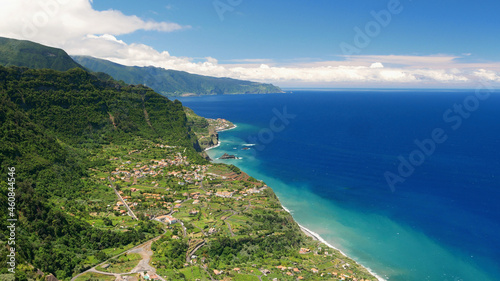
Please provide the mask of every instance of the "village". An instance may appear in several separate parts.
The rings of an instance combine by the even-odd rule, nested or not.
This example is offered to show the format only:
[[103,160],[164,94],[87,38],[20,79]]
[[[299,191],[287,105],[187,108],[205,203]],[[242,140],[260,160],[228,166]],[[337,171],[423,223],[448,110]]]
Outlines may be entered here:
[[[165,231],[148,244],[131,248],[124,248],[122,254],[94,267],[74,280],[82,281],[88,276],[97,277],[113,276],[112,280],[297,280],[372,280],[361,278],[370,276],[349,265],[354,263],[323,244],[302,234],[298,226],[296,232],[303,241],[302,246],[293,251],[293,257],[270,261],[259,258],[238,264],[229,261],[223,263],[208,254],[215,241],[228,238],[236,241],[266,237],[279,237],[285,235],[280,225],[293,219],[281,206],[271,189],[264,183],[249,176],[233,166],[212,163],[196,164],[189,161],[182,148],[159,144],[143,143],[137,148],[124,151],[111,146],[103,152],[110,164],[100,170],[93,170],[91,176],[109,191],[108,201],[90,213],[90,222],[93,226],[125,231],[135,228],[143,221],[153,222]],[[182,255],[169,256],[172,245],[183,248]],[[276,220],[279,224],[274,223],[268,219]]]

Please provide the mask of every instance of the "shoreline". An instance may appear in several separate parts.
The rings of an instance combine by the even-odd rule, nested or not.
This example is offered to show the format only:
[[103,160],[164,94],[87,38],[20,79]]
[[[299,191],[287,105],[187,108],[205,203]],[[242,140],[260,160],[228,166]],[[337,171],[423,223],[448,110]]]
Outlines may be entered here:
[[[366,266],[360,263],[351,257],[347,255],[342,251],[329,243],[323,238],[318,234],[311,230],[303,226],[296,221],[289,209],[288,209],[280,202],[280,204],[283,209],[290,214],[299,227],[303,233],[311,238],[324,244],[328,247],[339,252],[340,253],[344,256],[349,258],[356,262],[359,265],[364,268],[379,281],[387,281],[387,280],[376,274],[373,270]],[[205,149],[205,151],[213,148],[219,147],[222,141],[218,141],[217,145],[213,146],[209,148]],[[224,131],[233,129],[237,127],[236,124],[234,127],[224,130]],[[269,185],[269,188],[274,191]],[[245,172],[244,170],[241,171]],[[278,199],[279,201],[279,196]]]
[[[205,148],[203,151],[207,151],[214,148],[219,147],[221,144],[218,137],[217,143],[216,145]],[[234,125],[233,127],[221,130],[216,130],[216,134],[217,133],[230,130],[237,128],[237,125],[236,124],[232,124]]]
[[[379,281],[388,281],[378,275],[371,269],[361,264],[351,257],[347,255],[339,249],[335,247],[322,238],[320,235],[301,225],[297,222],[296,222],[299,226],[302,231],[306,235],[310,237],[314,240],[318,241],[324,244],[330,248],[335,250],[339,252],[346,257],[351,259],[357,263],[362,267],[364,268]],[[287,209],[283,206],[284,209],[291,214]]]
[[218,143],[216,145],[205,148],[204,151],[207,151],[211,149],[219,147],[221,143],[220,142],[219,140]]
[[235,125],[233,127],[221,130],[216,130],[217,133],[230,130],[237,128],[237,125],[236,124],[232,124]]
[[[334,246],[329,243],[317,233],[305,227],[300,224],[294,219],[294,220],[300,228],[302,232],[306,235],[310,237],[314,240],[318,241],[324,244],[330,248],[335,250],[339,252],[346,257],[351,259],[357,263],[362,267],[364,268],[378,280],[381,281],[387,281],[387,280],[378,275],[371,269],[360,263],[351,257],[347,255],[341,250]],[[293,214],[280,202],[280,203],[283,209],[287,212],[293,217]]]

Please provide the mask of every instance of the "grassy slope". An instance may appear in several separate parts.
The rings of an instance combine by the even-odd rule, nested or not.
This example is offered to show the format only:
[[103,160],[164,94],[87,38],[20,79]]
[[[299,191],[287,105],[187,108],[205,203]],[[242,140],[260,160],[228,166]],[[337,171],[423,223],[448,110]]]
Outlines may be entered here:
[[61,71],[65,71],[74,68],[81,68],[83,67],[73,61],[67,53],[60,49],[48,47],[40,44],[28,41],[11,39],[0,37],[0,65],[7,66],[16,66],[27,67],[37,69],[47,68]]

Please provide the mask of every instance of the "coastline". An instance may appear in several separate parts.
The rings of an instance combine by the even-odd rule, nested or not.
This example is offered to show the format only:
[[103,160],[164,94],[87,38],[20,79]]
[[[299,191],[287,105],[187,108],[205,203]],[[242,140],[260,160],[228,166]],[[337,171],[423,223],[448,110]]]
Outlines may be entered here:
[[[303,226],[298,223],[297,223],[304,234],[310,237],[315,240],[320,242],[333,249],[339,252],[346,257],[347,257],[353,260],[357,263],[362,267],[364,268],[378,280],[381,281],[387,281],[387,280],[381,277],[374,272],[369,268],[361,264],[351,257],[350,257],[343,252],[339,249],[330,244],[325,240],[318,234]],[[289,212],[283,205],[282,207],[288,212]]]
[[[207,151],[214,148],[219,147],[221,143],[218,137],[217,143],[216,145],[205,148],[203,151]],[[233,127],[221,130],[216,130],[216,134],[217,133],[230,130],[237,128],[237,125],[236,124],[232,124],[234,125]]]
[[[331,133],[321,127],[324,117],[331,113],[330,102],[342,115],[337,120],[340,125],[350,122],[350,110],[343,107],[343,102],[361,109],[371,108],[371,100],[381,102],[373,104],[375,110],[384,110],[384,99],[357,98],[374,96],[367,90],[354,97],[312,90],[299,93],[288,98],[268,96],[264,98],[245,97],[235,100],[228,98],[214,100],[204,99],[191,102],[201,113],[213,118],[223,116],[230,120],[239,120],[237,130],[219,134],[221,145],[216,149],[207,151],[217,164],[224,161],[215,159],[225,152],[232,154],[237,153],[245,159],[225,162],[235,165],[257,179],[264,179],[275,192],[279,193],[283,205],[289,208],[297,222],[320,234],[323,238],[384,278],[418,281],[428,278],[438,280],[448,278],[474,280],[481,276],[485,280],[496,279],[499,269],[494,266],[495,254],[486,241],[478,242],[465,234],[458,232],[448,239],[434,239],[448,232],[449,226],[460,225],[459,221],[447,220],[456,217],[457,212],[442,212],[442,225],[427,224],[426,215],[415,214],[406,206],[421,206],[419,196],[429,195],[438,202],[450,202],[440,196],[436,188],[450,189],[452,183],[462,187],[466,175],[458,175],[452,170],[444,169],[436,174],[450,175],[449,179],[442,177],[436,179],[435,185],[421,185],[420,178],[417,182],[409,183],[414,190],[407,189],[413,196],[408,197],[401,192],[390,197],[384,196],[377,197],[386,186],[384,182],[376,180],[385,169],[379,170],[381,162],[393,165],[382,153],[388,151],[376,143],[360,138],[352,138],[352,142],[324,143]],[[263,153],[256,149],[242,150],[244,143],[249,143],[248,137],[258,137],[259,130],[266,129],[273,108],[279,108],[284,104],[300,108],[303,115],[293,121],[293,125],[278,134]],[[435,98],[415,90],[407,97],[447,105],[453,102],[452,95]],[[468,216],[463,229],[476,229],[492,234],[490,239],[497,239],[492,229]],[[364,161],[365,154],[378,150],[380,161]],[[373,123],[373,134],[394,128]],[[415,219],[409,225],[402,216],[391,217],[397,209],[398,214],[406,214]],[[434,174],[433,166],[444,164],[438,161],[425,168],[427,172]],[[458,138],[452,144],[466,148],[467,143]],[[435,206],[422,206],[428,214],[434,214]],[[463,168],[470,167],[470,162],[457,161],[456,165]],[[394,142],[402,147],[409,144],[398,139],[396,133]],[[435,119],[430,115],[421,121],[434,124]],[[395,147],[390,147],[395,158],[401,152]],[[489,154],[484,153],[483,161],[491,164]],[[415,124],[421,122],[409,116],[406,121]],[[491,115],[488,110],[482,116],[490,121]],[[441,205],[454,209],[460,206],[455,204]],[[393,206],[389,212],[383,211],[387,204]],[[491,137],[489,132],[481,130],[481,134]],[[364,117],[356,121],[366,125]],[[484,189],[493,182],[485,181]],[[464,241],[468,242],[450,245],[449,243]],[[317,148],[326,148],[320,154]],[[480,261],[478,251],[484,254]],[[381,95],[393,95],[380,91]],[[465,137],[468,131],[459,133]],[[453,157],[446,153],[442,157]],[[466,253],[477,253],[473,257]],[[477,175],[475,170],[469,171]],[[294,140],[298,135],[300,140]],[[471,214],[477,211],[471,209]]]
[[[388,281],[377,274],[370,268],[360,263],[351,257],[346,254],[341,250],[334,246],[329,243],[317,233],[305,227],[297,222],[290,211],[290,210],[285,207],[281,202],[281,201],[278,196],[278,199],[282,208],[291,215],[293,219],[297,224],[303,233],[308,236],[312,238],[313,240],[318,241],[324,244],[328,247],[340,253],[344,256],[351,259],[359,265],[365,269],[379,281]],[[214,148],[219,147],[221,142],[219,141],[217,145],[206,149],[207,150]],[[271,186],[268,185],[269,188],[274,191]],[[234,127],[227,130],[229,130],[235,128],[236,126]],[[243,169],[241,171],[245,172]]]
[[[303,226],[296,221],[289,209],[288,209],[280,202],[280,204],[283,209],[290,214],[301,230],[304,234],[310,237],[314,240],[318,241],[324,244],[328,247],[339,252],[340,253],[344,256],[349,258],[356,262],[359,265],[364,268],[379,281],[387,281],[387,280],[378,275],[371,269],[360,263],[351,257],[347,255],[342,251],[329,243],[317,233]],[[214,146],[205,149],[204,151],[219,147],[221,145],[221,141],[218,140],[218,143]],[[237,127],[237,125],[234,126],[234,127],[226,129],[221,131],[225,131],[233,129]],[[269,185],[269,188],[274,191]],[[249,144],[244,144],[247,145]]]
[[[283,209],[290,214],[301,230],[304,234],[310,237],[314,240],[318,241],[324,244],[328,247],[339,252],[344,256],[349,258],[356,262],[359,265],[364,268],[379,281],[387,281],[387,280],[378,275],[369,268],[363,265],[347,255],[342,251],[329,243],[317,233],[303,226],[296,221],[289,209],[288,209],[280,202],[280,204]],[[208,147],[203,151],[206,151],[219,147],[222,144],[218,137],[218,141],[216,145]],[[230,130],[237,128],[235,123],[233,127],[218,131],[216,131],[217,133]],[[256,144],[243,144],[246,146],[253,146]],[[272,191],[272,187],[270,187]]]
[[230,130],[237,128],[237,125],[233,123],[234,126],[233,127],[221,130],[216,130],[217,133]]
[[205,148],[204,151],[207,151],[211,149],[216,148],[220,146],[220,141],[218,141],[218,143],[216,145]]
[[[387,281],[387,280],[378,275],[369,268],[363,265],[347,255],[341,250],[332,245],[325,240],[317,233],[303,226],[296,221],[295,221],[298,225],[304,234],[310,237],[314,240],[318,241],[335,250],[339,252],[346,257],[347,257],[353,260],[368,271],[371,274],[380,281]],[[288,209],[280,202],[281,205],[283,209],[291,215],[293,216],[289,209]]]

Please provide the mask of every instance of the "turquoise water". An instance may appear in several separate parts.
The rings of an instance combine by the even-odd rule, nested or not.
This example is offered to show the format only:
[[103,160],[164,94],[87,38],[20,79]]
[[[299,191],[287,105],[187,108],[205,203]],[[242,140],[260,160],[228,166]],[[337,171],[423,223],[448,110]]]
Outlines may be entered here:
[[[214,159],[225,153],[234,154],[242,159],[223,161],[236,165],[254,177],[265,181],[275,192],[297,222],[320,235],[326,241],[384,278],[391,280],[495,280],[498,273],[499,240],[498,235],[500,213],[496,202],[500,197],[495,176],[499,176],[498,107],[500,103],[497,97],[492,98],[471,116],[458,131],[447,130],[449,140],[441,145],[409,178],[392,192],[385,181],[383,172],[397,170],[397,157],[412,152],[415,139],[425,139],[437,127],[447,129],[441,114],[455,103],[461,101],[470,94],[466,92],[450,93],[403,93],[374,93],[305,92],[291,95],[228,96],[181,99],[183,103],[202,116],[227,118],[239,125],[236,129],[220,133],[221,146],[207,152]],[[295,115],[285,126],[276,119],[276,111]],[[248,150],[241,150],[248,143],[257,144]]]

